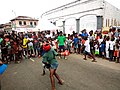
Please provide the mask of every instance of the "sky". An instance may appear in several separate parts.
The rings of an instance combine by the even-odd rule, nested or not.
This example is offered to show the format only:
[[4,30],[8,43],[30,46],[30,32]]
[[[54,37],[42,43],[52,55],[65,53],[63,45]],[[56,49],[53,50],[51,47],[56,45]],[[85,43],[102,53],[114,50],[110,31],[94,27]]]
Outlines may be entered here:
[[[41,14],[45,12],[55,8],[71,2],[76,0],[0,0],[0,24],[3,24],[8,22],[12,19],[18,16],[29,16],[33,18],[40,18]],[[106,0],[106,1],[120,9],[120,0]]]

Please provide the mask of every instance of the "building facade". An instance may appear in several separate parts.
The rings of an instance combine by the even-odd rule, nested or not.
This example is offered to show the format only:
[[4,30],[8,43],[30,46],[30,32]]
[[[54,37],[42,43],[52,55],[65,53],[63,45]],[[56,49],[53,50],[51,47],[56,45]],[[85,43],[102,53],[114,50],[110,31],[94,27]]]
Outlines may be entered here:
[[26,16],[19,16],[15,18],[9,21],[11,22],[3,24],[0,25],[0,29],[7,32],[11,32],[13,30],[17,32],[31,32],[35,31],[35,27],[39,24],[38,23],[39,20]]
[[4,31],[8,32],[12,30],[11,23],[12,22],[7,22],[9,23],[1,24],[0,27],[0,31]]
[[91,30],[95,31],[98,30],[102,30],[102,32],[108,31],[111,26],[120,26],[120,10],[114,6],[103,0],[77,0],[73,2],[67,4],[54,9],[48,11],[42,14],[41,17],[45,17],[46,18],[56,25],[56,26],[60,27],[63,32],[68,33],[73,33],[71,32],[76,31],[78,33],[84,29],[87,29],[88,33]]
[[36,19],[30,18],[32,17],[24,16],[19,16],[11,20],[11,24],[12,30],[14,30],[18,32],[30,32],[34,31],[35,28],[38,24],[38,20]]

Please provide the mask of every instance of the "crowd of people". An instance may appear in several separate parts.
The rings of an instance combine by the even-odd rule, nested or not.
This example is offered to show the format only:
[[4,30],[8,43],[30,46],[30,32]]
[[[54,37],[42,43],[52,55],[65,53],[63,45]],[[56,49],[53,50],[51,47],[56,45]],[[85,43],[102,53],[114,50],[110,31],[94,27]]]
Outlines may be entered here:
[[[22,33],[17,33],[13,31],[11,33],[7,32],[0,32],[0,50],[1,54],[0,55],[0,64],[3,68],[1,72],[1,74],[5,71],[6,67],[3,63],[7,63],[8,64],[11,62],[19,63],[24,59],[28,59],[32,57],[42,57],[42,63],[46,64],[44,65],[49,65],[50,77],[51,82],[52,90],[56,90],[55,87],[54,75],[57,79],[59,84],[62,85],[63,83],[63,81],[56,72],[58,66],[58,62],[55,57],[56,55],[60,57],[59,58],[60,60],[63,56],[63,59],[67,59],[66,54],[62,53],[66,51],[72,54],[78,54],[84,55],[84,56],[83,60],[87,60],[87,56],[88,55],[89,56],[88,58],[92,58],[93,59],[92,62],[97,62],[96,57],[104,58],[105,59],[118,63],[120,62],[120,30],[110,29],[109,33],[103,36],[101,32],[97,31],[95,32],[94,33],[92,29],[88,34],[85,28],[81,33],[75,33],[73,30],[73,33],[67,35],[60,31],[53,32],[47,31],[27,33],[21,32]],[[45,72],[45,70],[43,73],[44,76]]]
[[[110,32],[106,35],[103,36],[101,32],[93,32],[93,30],[91,30],[88,34],[85,28],[80,34],[74,32],[71,34],[65,34],[61,31],[52,32],[52,34],[51,35],[50,31],[45,31],[34,33],[36,32],[31,33],[27,33],[21,32],[22,33],[17,33],[13,31],[10,33],[4,32],[0,32],[0,42],[1,58],[2,62],[9,63],[12,61],[13,61],[16,63],[20,63],[22,59],[26,58],[35,57],[40,57],[44,54],[43,45],[45,42],[49,42],[52,47],[58,52],[60,53],[63,51],[68,50],[70,53],[83,54],[85,57],[82,59],[87,60],[86,55],[90,55],[88,56],[94,60],[92,61],[96,61],[95,57],[99,57],[108,59],[110,61],[120,62],[119,60],[120,56],[120,30],[118,30],[110,29]],[[59,58],[62,58],[61,54]],[[65,57],[64,55],[64,59],[68,59]]]

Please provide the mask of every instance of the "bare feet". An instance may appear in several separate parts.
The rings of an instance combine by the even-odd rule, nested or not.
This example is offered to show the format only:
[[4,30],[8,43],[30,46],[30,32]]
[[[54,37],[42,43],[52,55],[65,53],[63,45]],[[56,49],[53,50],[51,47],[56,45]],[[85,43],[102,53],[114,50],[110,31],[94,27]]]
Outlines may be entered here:
[[86,60],[88,59],[84,58],[82,59]]
[[63,85],[64,81],[65,80],[60,79],[62,80],[58,82],[58,84]]
[[95,59],[91,61],[93,62],[98,62],[95,60]]
[[41,75],[44,76],[46,74],[44,69],[43,72]]

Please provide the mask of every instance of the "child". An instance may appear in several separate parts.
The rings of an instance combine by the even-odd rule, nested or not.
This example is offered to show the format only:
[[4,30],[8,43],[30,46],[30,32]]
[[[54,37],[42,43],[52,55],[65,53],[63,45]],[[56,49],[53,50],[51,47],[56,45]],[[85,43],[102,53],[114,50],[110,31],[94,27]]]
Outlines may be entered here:
[[78,46],[79,40],[77,35],[76,33],[74,40],[73,38],[74,48],[74,53],[78,53]]
[[20,61],[18,57],[19,55],[18,56],[19,46],[17,41],[14,41],[13,43],[13,47],[15,58],[15,63],[20,63]]
[[32,36],[29,36],[28,41],[28,56],[29,58],[33,56],[33,40]]
[[51,48],[50,44],[46,43],[44,43],[43,48],[43,49],[45,52],[43,56],[43,58],[42,62],[45,64],[49,64],[50,66],[49,70],[50,72],[50,77],[52,88],[52,90],[56,90],[55,88],[55,84],[54,75],[57,79],[59,84],[62,85],[63,83],[59,76],[56,72],[58,66],[58,62],[55,57],[55,56],[59,54],[52,48]]
[[94,48],[95,46],[95,56],[99,56],[99,44],[100,43],[96,42]]
[[101,51],[102,57],[103,58],[105,58],[105,41],[101,42],[100,53]]
[[72,41],[69,36],[66,40],[67,45],[67,49],[71,54],[71,45]]
[[119,45],[118,41],[116,41],[114,54],[114,61],[116,61],[116,63],[119,63]]

